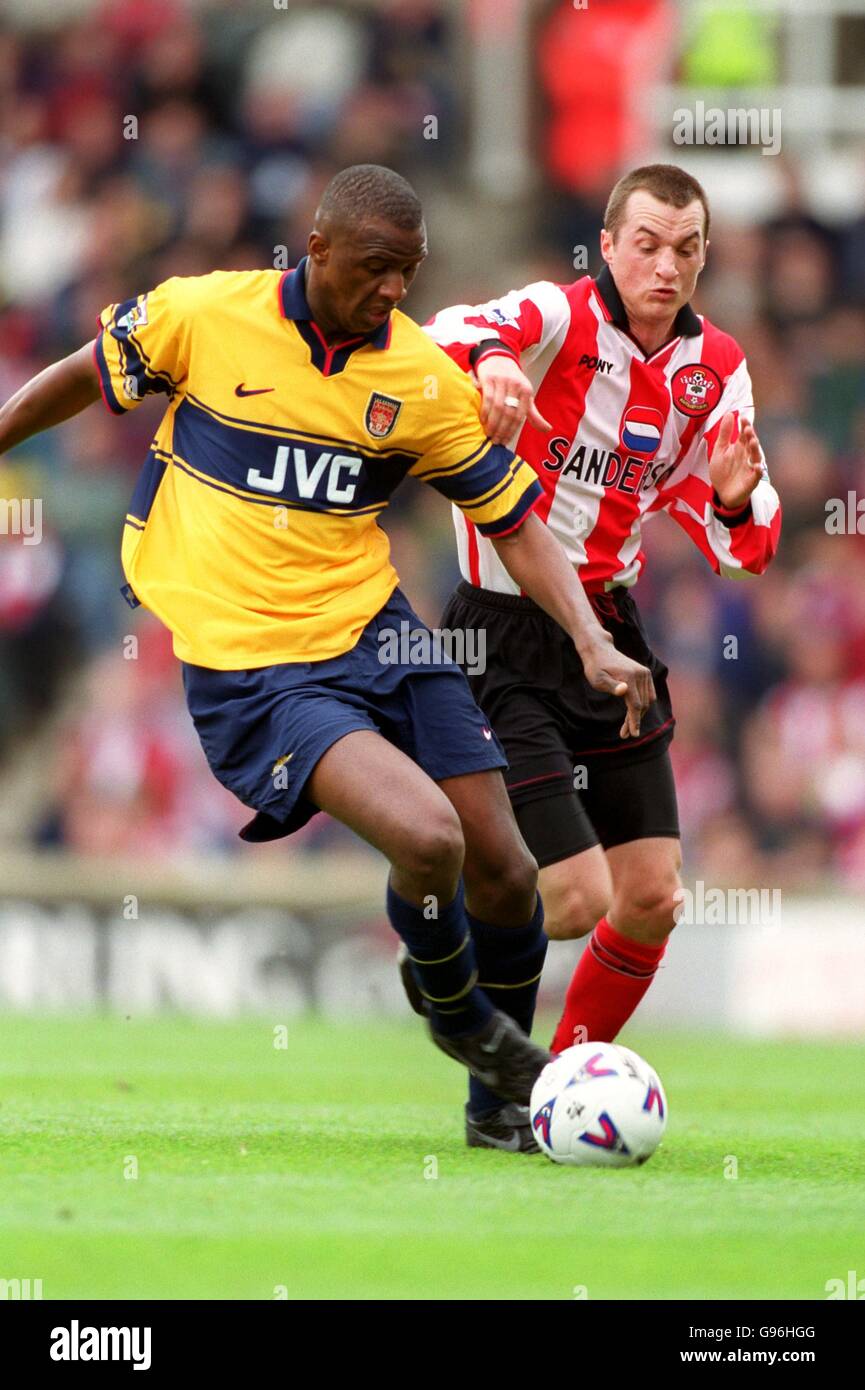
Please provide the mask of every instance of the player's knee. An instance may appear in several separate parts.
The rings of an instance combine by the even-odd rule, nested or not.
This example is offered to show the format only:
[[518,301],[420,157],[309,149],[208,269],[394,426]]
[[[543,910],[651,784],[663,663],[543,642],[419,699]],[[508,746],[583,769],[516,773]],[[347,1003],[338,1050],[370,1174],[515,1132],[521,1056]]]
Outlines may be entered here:
[[545,929],[549,938],[555,940],[566,940],[579,938],[589,934],[609,909],[609,895],[596,885],[574,883],[563,892],[545,897]]
[[538,886],[538,865],[533,855],[527,849],[509,868],[506,877],[512,899],[518,899],[526,903],[530,911],[534,910]]
[[460,874],[464,855],[464,841],[459,818],[449,805],[425,814],[412,837],[410,870],[420,878],[436,879],[441,876],[451,876]]
[[634,884],[618,903],[613,905],[616,919],[640,930],[642,935],[659,942],[666,938],[676,925],[681,909],[681,883],[677,872],[671,869],[670,872],[641,884]]
[[485,917],[489,921],[522,923],[530,918],[535,909],[538,877],[537,863],[528,849],[509,855],[506,863],[499,865],[480,890],[486,904]]

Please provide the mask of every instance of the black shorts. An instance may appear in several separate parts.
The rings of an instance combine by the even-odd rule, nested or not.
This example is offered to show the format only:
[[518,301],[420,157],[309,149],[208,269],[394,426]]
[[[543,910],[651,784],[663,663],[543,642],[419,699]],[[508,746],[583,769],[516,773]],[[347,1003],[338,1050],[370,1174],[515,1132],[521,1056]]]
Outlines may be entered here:
[[593,600],[598,618],[613,636],[617,649],[650,668],[658,698],[642,720],[640,738],[623,740],[618,734],[626,712],[623,700],[591,689],[572,640],[530,599],[481,589],[463,581],[451,597],[441,621],[442,628],[482,631],[485,657],[485,669],[468,674],[472,692],[504,748],[509,765],[504,777],[524,839],[542,868],[600,843],[605,848],[647,837],[679,837],[676,797],[668,750],[675,724],[667,683],[667,668],[650,650],[635,601],[622,587]]

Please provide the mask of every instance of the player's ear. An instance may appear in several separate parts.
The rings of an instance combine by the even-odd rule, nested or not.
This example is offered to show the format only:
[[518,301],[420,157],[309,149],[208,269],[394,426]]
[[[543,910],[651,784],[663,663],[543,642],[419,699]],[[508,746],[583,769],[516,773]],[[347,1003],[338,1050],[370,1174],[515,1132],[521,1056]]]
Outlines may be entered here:
[[600,234],[600,247],[602,256],[605,262],[609,263],[611,259],[613,246],[613,237],[607,229],[603,228]]
[[314,229],[310,233],[308,240],[307,249],[310,258],[316,265],[322,265],[326,263],[330,249],[328,240],[322,233]]

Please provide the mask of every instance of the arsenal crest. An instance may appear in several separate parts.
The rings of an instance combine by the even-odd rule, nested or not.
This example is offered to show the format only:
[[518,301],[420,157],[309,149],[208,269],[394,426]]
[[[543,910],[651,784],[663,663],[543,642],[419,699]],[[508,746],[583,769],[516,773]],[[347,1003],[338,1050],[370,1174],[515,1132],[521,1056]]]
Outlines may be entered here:
[[696,417],[707,415],[717,404],[722,394],[722,384],[718,375],[713,369],[700,363],[678,369],[671,380],[670,386],[673,403],[679,411],[689,416]]
[[365,416],[365,428],[370,435],[377,439],[383,439],[390,435],[394,428],[403,403],[402,401],[374,391],[370,396],[367,406]]

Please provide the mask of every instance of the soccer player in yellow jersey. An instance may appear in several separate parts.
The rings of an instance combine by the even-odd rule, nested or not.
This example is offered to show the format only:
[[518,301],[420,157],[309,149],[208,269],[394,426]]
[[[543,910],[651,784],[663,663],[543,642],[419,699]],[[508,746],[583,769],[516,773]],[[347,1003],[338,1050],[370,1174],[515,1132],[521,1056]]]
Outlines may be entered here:
[[0,410],[0,451],[75,414],[102,395],[110,411],[125,413],[154,391],[166,395],[167,407],[132,498],[121,547],[129,601],[147,606],[171,629],[192,717],[214,775],[257,814],[241,834],[249,841],[289,835],[320,809],[332,814],[381,851],[391,863],[387,912],[404,944],[436,1044],[471,1070],[468,1143],[527,1151],[534,1148],[525,1108],[533,1081],[549,1055],[528,1040],[545,947],[536,865],[518,831],[500,772],[507,763],[458,666],[443,657],[416,665],[393,634],[426,631],[402,594],[377,517],[407,474],[427,483],[463,509],[492,542],[517,583],[571,634],[593,688],[625,698],[625,731],[634,734],[654,694],[649,671],[616,652],[556,540],[530,513],[541,491],[532,468],[484,435],[474,383],[398,307],[427,252],[421,205],[410,186],[391,170],[364,164],[337,174],[324,193],[304,260],[292,271],[241,271],[175,279],[101,312],[96,340],[38,375]]

